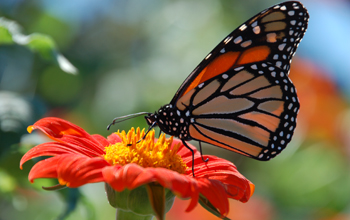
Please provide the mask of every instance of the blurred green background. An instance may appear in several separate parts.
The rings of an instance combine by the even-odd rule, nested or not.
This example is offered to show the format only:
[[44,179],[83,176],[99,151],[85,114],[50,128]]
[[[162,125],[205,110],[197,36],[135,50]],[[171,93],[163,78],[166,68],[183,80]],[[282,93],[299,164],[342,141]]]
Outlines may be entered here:
[[[8,20],[0,20],[0,220],[25,219],[36,220],[59,219],[68,215],[67,219],[115,219],[115,211],[107,202],[103,184],[90,184],[74,190],[62,190],[58,192],[42,191],[41,186],[55,185],[53,180],[39,180],[32,184],[28,183],[27,176],[33,162],[26,163],[23,170],[19,170],[19,160],[28,149],[47,140],[41,133],[27,134],[26,127],[42,117],[50,116],[61,117],[80,126],[90,133],[111,134],[105,129],[114,117],[142,111],[153,112],[169,102],[182,82],[203,58],[230,32],[255,14],[279,2],[272,0],[222,0],[218,1],[202,0],[150,0],[146,1],[126,0],[0,0],[0,16]],[[214,154],[232,161],[237,166],[239,171],[256,185],[256,192],[247,204],[231,201],[229,217],[233,219],[306,219],[335,220],[350,219],[350,86],[349,63],[350,1],[330,0],[304,0],[304,4],[310,13],[309,27],[293,61],[290,75],[297,89],[301,104],[297,128],[292,141],[283,153],[270,162],[260,162],[208,145],[204,145],[204,154]],[[176,200],[173,208],[167,215],[167,219],[218,219],[198,206],[192,213],[184,213],[188,201]],[[143,118],[139,117],[113,126],[112,131],[119,129],[127,130],[131,127],[148,127]],[[12,42],[8,31],[19,27],[23,28],[16,42],[24,42],[31,33],[39,33],[31,44],[23,45]],[[78,70],[79,74],[68,74],[74,67]],[[63,55],[69,62],[62,60]]]

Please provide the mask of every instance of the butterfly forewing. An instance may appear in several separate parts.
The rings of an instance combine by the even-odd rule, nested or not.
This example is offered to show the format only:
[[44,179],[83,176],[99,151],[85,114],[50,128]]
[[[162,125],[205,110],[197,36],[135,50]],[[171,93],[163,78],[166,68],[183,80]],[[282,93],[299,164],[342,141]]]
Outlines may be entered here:
[[270,62],[274,66],[289,72],[291,60],[306,30],[309,17],[308,13],[304,6],[298,2],[291,1],[279,4],[271,7],[258,14],[247,21],[231,33],[211,51],[187,78],[178,90],[171,103],[176,103],[177,99],[184,95],[203,82],[224,72],[237,67],[250,63],[254,63],[262,61]]

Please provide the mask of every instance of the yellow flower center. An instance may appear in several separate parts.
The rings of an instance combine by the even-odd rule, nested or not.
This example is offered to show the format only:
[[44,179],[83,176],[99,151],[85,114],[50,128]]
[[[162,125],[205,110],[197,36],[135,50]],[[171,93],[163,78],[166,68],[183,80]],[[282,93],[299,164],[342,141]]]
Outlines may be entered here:
[[171,150],[171,146],[173,139],[173,137],[166,139],[163,133],[156,142],[154,141],[155,131],[151,130],[144,139],[142,139],[145,133],[143,128],[142,133],[138,127],[136,132],[136,134],[134,128],[131,128],[127,135],[125,131],[115,133],[123,140],[115,144],[109,146],[105,148],[105,152],[104,159],[111,164],[115,165],[117,164],[122,166],[131,163],[135,163],[143,167],[151,167],[164,168],[172,170],[177,172],[183,174],[187,168],[180,155],[177,155],[177,152],[181,144],[174,146]]

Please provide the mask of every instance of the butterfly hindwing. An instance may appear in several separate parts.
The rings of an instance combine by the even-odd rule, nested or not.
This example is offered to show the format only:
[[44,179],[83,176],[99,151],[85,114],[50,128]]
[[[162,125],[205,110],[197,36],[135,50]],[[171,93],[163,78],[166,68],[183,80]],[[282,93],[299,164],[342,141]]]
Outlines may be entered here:
[[179,109],[190,109],[191,122],[188,128],[189,134],[193,139],[206,142],[260,160],[268,160],[274,157],[284,149],[291,139],[296,123],[296,118],[299,108],[299,103],[294,86],[287,76],[287,72],[264,62],[252,63],[232,69],[209,80],[194,88],[190,96],[185,95],[179,99],[179,103],[187,105]]

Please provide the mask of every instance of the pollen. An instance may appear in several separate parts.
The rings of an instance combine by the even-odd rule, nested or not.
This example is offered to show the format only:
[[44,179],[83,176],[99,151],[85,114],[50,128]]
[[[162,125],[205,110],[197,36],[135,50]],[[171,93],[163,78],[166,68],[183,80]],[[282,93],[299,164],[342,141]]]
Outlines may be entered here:
[[145,168],[151,167],[158,168],[164,168],[172,170],[177,172],[183,174],[187,168],[180,155],[177,154],[180,144],[175,145],[171,148],[173,137],[167,139],[163,133],[155,143],[155,132],[156,131],[152,130],[143,138],[145,134],[144,129],[140,132],[138,127],[135,134],[135,128],[131,128],[127,135],[125,131],[117,132],[115,133],[123,140],[115,144],[109,146],[105,148],[105,152],[104,159],[113,165],[118,165],[122,166],[131,163],[135,163]]

